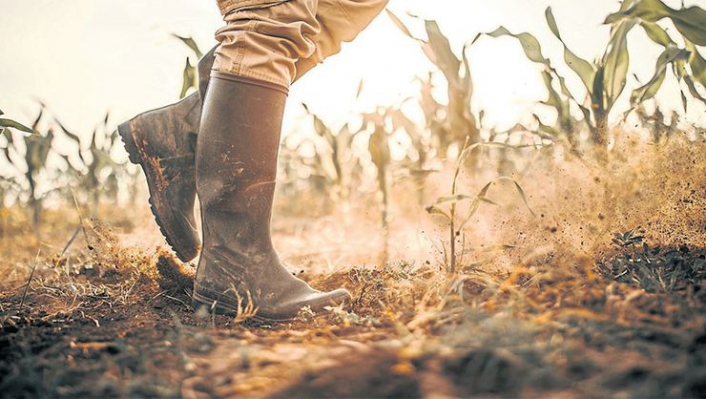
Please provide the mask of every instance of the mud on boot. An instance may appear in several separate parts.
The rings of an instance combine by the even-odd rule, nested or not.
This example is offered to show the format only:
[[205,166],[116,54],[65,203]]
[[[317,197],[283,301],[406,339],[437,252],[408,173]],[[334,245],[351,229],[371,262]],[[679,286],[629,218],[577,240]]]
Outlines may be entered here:
[[235,315],[245,306],[257,310],[254,318],[277,321],[292,319],[303,307],[309,307],[315,312],[323,310],[326,306],[337,305],[350,300],[351,296],[344,288],[325,293],[314,289],[303,281],[293,276],[281,262],[272,245],[270,226],[272,207],[274,196],[280,133],[287,90],[268,83],[230,75],[213,74],[205,101],[197,147],[196,172],[197,190],[201,206],[204,244],[198,266],[192,299],[195,308],[204,307],[213,312]]

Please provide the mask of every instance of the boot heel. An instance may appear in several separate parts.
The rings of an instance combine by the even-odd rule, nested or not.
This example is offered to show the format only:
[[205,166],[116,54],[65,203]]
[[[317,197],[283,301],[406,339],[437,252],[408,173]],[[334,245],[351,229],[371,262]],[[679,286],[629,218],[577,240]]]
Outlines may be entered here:
[[123,142],[124,147],[129,156],[129,160],[134,164],[142,166],[142,162],[137,145],[132,134],[132,130],[130,128],[130,121],[123,123],[119,125],[117,129],[120,136]]

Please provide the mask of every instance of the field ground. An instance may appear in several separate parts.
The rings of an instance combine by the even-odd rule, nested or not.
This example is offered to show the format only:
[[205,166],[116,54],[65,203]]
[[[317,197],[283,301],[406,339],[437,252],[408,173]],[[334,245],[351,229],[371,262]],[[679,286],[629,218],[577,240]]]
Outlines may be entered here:
[[[3,226],[0,307],[0,391],[3,397],[432,397],[706,397],[706,205],[703,149],[692,147],[647,163],[639,174],[625,174],[616,169],[613,200],[619,210],[614,221],[590,206],[591,197],[567,183],[581,184],[566,166],[567,177],[550,190],[540,178],[522,183],[539,220],[519,216],[528,212],[488,211],[469,227],[468,243],[523,243],[519,248],[471,252],[460,264],[460,274],[447,275],[443,270],[443,224],[415,222],[429,215],[393,218],[387,262],[381,260],[380,230],[370,214],[345,223],[333,215],[309,219],[282,217],[275,222],[276,244],[286,260],[302,268],[294,272],[320,289],[344,286],[354,293],[354,302],[349,309],[331,309],[321,316],[304,312],[291,323],[269,325],[193,313],[188,306],[188,278],[171,272],[181,267],[160,246],[162,241],[146,209],[113,210],[104,226],[88,220],[66,253],[60,252],[76,229],[60,209],[46,215],[40,254],[32,233],[11,223]],[[512,224],[512,237],[492,227]],[[14,224],[23,224],[19,209],[15,211]],[[492,225],[493,212],[507,213]],[[602,179],[590,177],[585,190]],[[610,224],[601,228],[591,225],[607,219]],[[580,194],[568,201],[569,192]],[[417,239],[422,230],[427,241]]]

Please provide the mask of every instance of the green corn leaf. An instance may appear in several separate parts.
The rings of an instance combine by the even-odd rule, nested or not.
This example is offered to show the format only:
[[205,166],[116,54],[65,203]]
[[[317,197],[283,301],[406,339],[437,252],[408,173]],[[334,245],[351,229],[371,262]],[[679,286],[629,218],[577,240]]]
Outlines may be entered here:
[[203,53],[201,51],[199,47],[193,39],[194,38],[188,37],[184,37],[174,34],[172,34],[172,36],[178,39],[188,47],[192,50],[199,59],[203,57]]
[[675,45],[674,41],[671,38],[664,29],[655,23],[645,21],[641,21],[640,25],[645,31],[649,38],[654,42],[666,48],[671,45]]
[[197,87],[198,83],[196,73],[196,69],[191,65],[188,56],[187,58],[185,67],[183,73],[183,81],[182,88],[180,94],[180,99],[185,97],[189,89],[193,87]]
[[619,11],[621,12],[625,12],[626,11],[631,7],[637,2],[641,0],[623,0],[620,7]]
[[605,78],[604,80],[605,69],[604,65],[599,65],[597,69],[593,87],[590,91],[591,103],[594,113],[598,113],[600,114],[606,112],[605,91],[604,86]]
[[706,104],[706,99],[697,89],[693,79],[692,76],[688,75],[683,78],[683,80],[686,84],[692,96]]
[[567,64],[579,77],[582,81],[588,92],[592,93],[596,71],[595,67],[585,60],[579,57],[570,50],[562,39],[550,6],[548,7],[545,13],[546,19],[550,29],[554,35],[562,44],[564,48],[564,59]]
[[501,26],[494,31],[486,34],[487,35],[496,38],[504,36],[510,36],[516,38],[520,43],[527,58],[533,62],[548,65],[550,61],[543,56],[540,43],[533,35],[525,32],[517,34],[513,34],[504,27]]
[[664,18],[671,19],[678,31],[689,40],[698,45],[706,46],[706,11],[696,6],[676,10],[669,7],[659,0],[639,0],[627,9],[610,15],[606,18],[605,23],[610,24],[616,23],[627,18],[638,18],[650,22],[656,22]]
[[686,112],[688,109],[688,105],[686,96],[683,90],[680,90],[680,95],[682,103],[683,109]]
[[584,122],[591,128],[593,127],[593,123],[591,118],[591,111],[586,107],[580,104],[578,106],[584,117]]
[[496,181],[490,181],[481,189],[474,199],[469,208],[464,218],[461,222],[457,230],[462,230],[465,226],[475,214],[478,210],[483,201],[482,200],[486,198],[487,193],[489,189],[494,183]]
[[659,56],[657,60],[653,77],[644,85],[634,90],[631,96],[631,103],[635,105],[650,99],[656,95],[665,79],[666,75],[667,67],[671,64],[679,60],[686,60],[689,55],[689,51],[672,46],[670,46]]
[[4,118],[0,118],[0,127],[7,128],[13,128],[23,132],[30,133],[35,133],[37,132],[33,129],[13,120]]
[[553,84],[553,77],[549,71],[545,70],[546,71],[542,71],[542,76],[546,87],[549,94],[549,98],[541,103],[552,107],[556,109],[561,113],[561,109],[563,105],[563,102],[558,92],[554,89]]
[[327,138],[325,137],[331,136],[330,131],[323,121],[317,116],[313,114],[315,132],[321,137]]
[[604,57],[604,63],[603,88],[605,92],[605,112],[608,113],[624,89],[626,82],[630,59],[628,51],[627,33],[636,25],[637,21],[632,20],[621,22],[614,32],[609,43],[609,48]]
[[435,57],[436,64],[446,77],[450,84],[458,86],[459,72],[461,62],[452,51],[448,38],[442,33],[436,21],[430,20],[425,20],[425,26],[428,37],[428,44]]
[[690,53],[688,61],[694,81],[698,82],[706,88],[706,59],[703,58],[694,44],[686,40],[685,42],[686,48]]
[[539,117],[535,114],[533,114],[533,116],[536,121],[538,125],[538,129],[542,132],[548,134],[553,137],[556,137],[560,135],[560,130],[555,127],[550,126],[543,123]]

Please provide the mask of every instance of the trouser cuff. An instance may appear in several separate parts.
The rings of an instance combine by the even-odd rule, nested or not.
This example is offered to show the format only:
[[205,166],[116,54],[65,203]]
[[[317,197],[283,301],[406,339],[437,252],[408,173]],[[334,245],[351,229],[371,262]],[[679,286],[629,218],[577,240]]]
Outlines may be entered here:
[[237,75],[216,71],[211,71],[211,77],[242,83],[263,87],[279,91],[288,96],[289,88],[290,87],[271,82],[244,76]]

